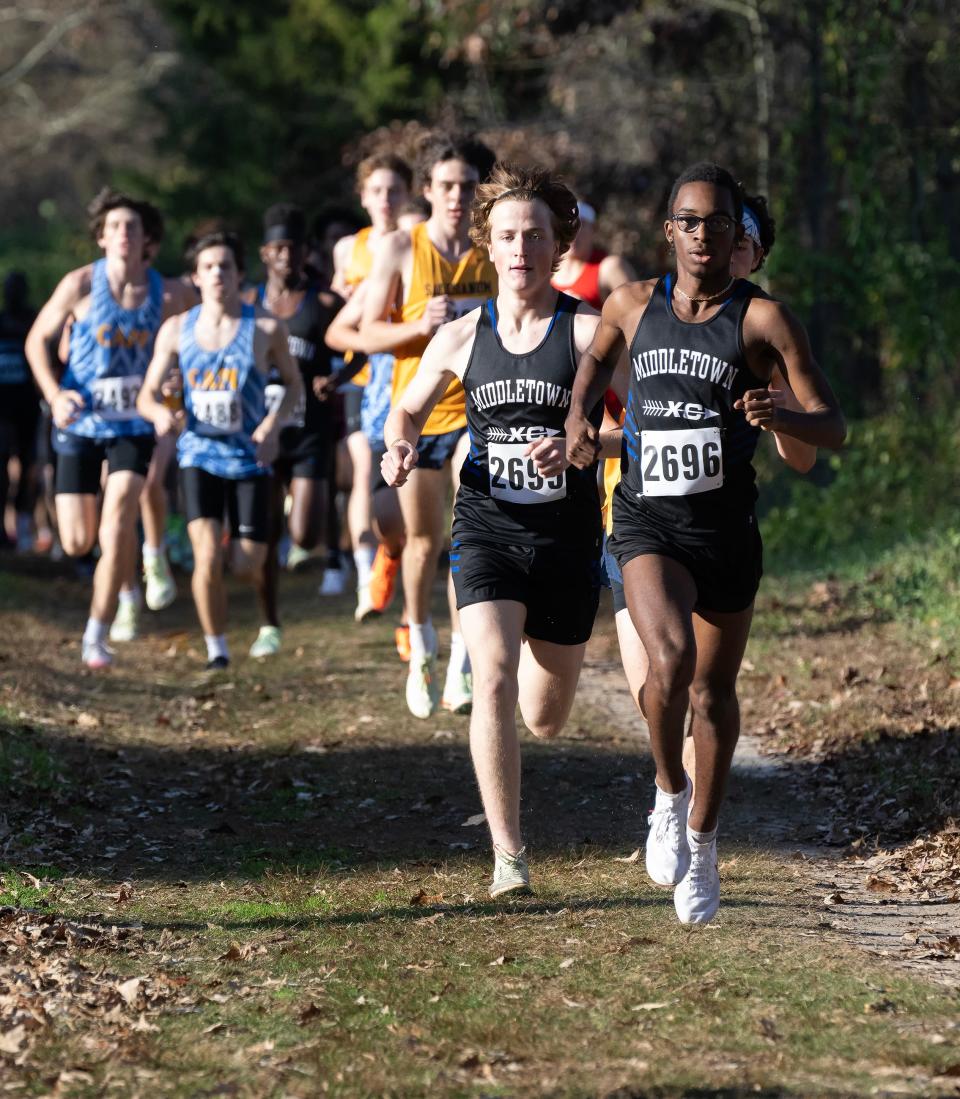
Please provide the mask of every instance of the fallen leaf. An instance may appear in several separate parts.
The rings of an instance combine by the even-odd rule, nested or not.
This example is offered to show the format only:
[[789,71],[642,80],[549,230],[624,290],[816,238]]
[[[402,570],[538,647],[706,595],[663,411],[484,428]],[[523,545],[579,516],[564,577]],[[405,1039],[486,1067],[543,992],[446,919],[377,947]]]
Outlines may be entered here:
[[123,999],[127,1004],[132,1006],[137,1001],[142,985],[142,980],[139,978],[131,978],[118,986],[117,990]]
[[824,896],[824,903],[829,906],[847,903],[846,900],[838,890]]
[[466,820],[462,822],[461,827],[475,827],[485,823],[486,819],[485,813],[481,813],[470,816]]
[[94,729],[100,727],[101,721],[99,717],[89,712],[80,712],[77,717],[76,722],[77,726],[82,729]]
[[435,905],[443,902],[443,894],[428,894],[422,887],[417,893],[409,898],[409,904],[413,906]]
[[299,1014],[298,1019],[298,1024],[302,1026],[319,1017],[324,1014],[322,1008],[318,1007],[314,1002],[310,1002]]
[[27,1043],[27,1036],[26,1027],[21,1024],[14,1027],[10,1030],[0,1034],[0,1052],[10,1054],[16,1054],[20,1052]]
[[650,1011],[659,1010],[670,1006],[671,1002],[669,1001],[662,1002],[647,1002],[632,1006],[630,1010],[634,1012]]
[[571,957],[565,959],[559,963],[559,969],[567,969],[571,967],[575,964],[575,958]]
[[507,964],[513,961],[513,957],[505,955],[502,955],[487,964],[492,967]]
[[615,857],[613,861],[624,863],[635,863],[639,860],[641,852],[639,847],[628,856],[624,857]]

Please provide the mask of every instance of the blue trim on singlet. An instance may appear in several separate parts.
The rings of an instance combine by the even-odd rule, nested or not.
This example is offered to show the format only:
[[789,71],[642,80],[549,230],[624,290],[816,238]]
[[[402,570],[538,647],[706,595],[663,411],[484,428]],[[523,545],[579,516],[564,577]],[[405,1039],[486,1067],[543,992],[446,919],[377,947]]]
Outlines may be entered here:
[[[672,274],[669,273],[664,276],[665,290],[665,295],[668,311],[670,315],[677,323],[696,327],[702,324],[709,324],[719,316],[734,299],[735,295],[733,293],[721,303],[717,313],[707,321],[697,322],[685,321],[677,317],[673,308],[672,297]],[[737,280],[735,279],[733,284],[732,291],[736,289]]]
[[[265,299],[266,283],[256,285],[256,302],[263,308],[270,312],[269,308],[266,305]],[[291,320],[299,314],[305,306],[307,299],[307,293],[305,292],[298,305],[294,313],[285,318],[278,318],[287,321]]]
[[497,324],[497,316],[494,297],[487,299],[486,308],[489,315],[492,330],[498,345],[504,353],[519,358],[539,351],[545,345],[551,334],[558,316],[561,311],[560,306],[563,291],[558,291],[557,303],[545,334],[539,344],[528,352],[518,354],[510,351],[504,347],[500,339]]
[[625,416],[622,439],[622,443],[630,458],[635,461],[639,461],[640,456],[638,447],[639,439],[637,432],[638,426],[632,402],[633,398],[632,393],[628,400]]

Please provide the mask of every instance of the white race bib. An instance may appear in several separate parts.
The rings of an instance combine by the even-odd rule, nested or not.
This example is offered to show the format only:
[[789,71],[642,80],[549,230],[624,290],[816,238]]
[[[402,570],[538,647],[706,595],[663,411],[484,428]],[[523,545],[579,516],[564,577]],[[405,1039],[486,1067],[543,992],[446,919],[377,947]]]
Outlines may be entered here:
[[232,390],[193,390],[191,394],[191,403],[193,415],[204,434],[230,434],[241,430],[241,404],[239,392]]
[[490,479],[490,494],[492,498],[504,500],[516,504],[534,504],[566,498],[566,480],[564,472],[548,478],[539,473],[532,457],[524,454],[530,443],[499,443],[489,442],[488,447],[488,463]]
[[[275,414],[281,404],[286,392],[286,387],[278,383],[271,383],[265,386],[265,403],[267,415]],[[280,423],[279,427],[304,427],[306,406],[305,396],[302,392],[301,396],[291,413]]]
[[721,487],[724,481],[720,428],[706,427],[677,430],[644,430],[641,434],[641,459],[644,496],[683,496],[701,493]]
[[109,421],[128,421],[138,418],[139,414],[136,410],[136,402],[143,380],[139,374],[129,376],[94,379],[89,386],[92,402],[92,411],[103,419]]

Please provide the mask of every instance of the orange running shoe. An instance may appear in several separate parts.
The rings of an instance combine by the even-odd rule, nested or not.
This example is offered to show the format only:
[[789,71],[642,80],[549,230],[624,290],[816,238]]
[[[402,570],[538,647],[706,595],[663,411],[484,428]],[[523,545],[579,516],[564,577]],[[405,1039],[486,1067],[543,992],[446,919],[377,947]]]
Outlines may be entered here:
[[410,634],[410,629],[409,625],[405,624],[395,628],[395,643],[397,652],[402,662],[408,663],[411,657]]
[[376,613],[382,613],[386,611],[392,601],[395,591],[396,579],[401,567],[401,557],[394,558],[389,556],[383,544],[378,547],[372,568],[370,583],[370,599],[371,609]]

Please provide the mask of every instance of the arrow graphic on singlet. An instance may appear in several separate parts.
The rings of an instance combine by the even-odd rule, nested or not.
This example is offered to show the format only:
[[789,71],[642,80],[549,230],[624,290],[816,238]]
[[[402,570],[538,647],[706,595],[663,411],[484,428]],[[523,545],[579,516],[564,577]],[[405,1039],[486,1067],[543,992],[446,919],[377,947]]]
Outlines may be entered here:
[[651,400],[644,400],[642,406],[643,414],[651,416],[671,416],[691,420],[697,420],[718,417],[720,412],[705,407],[698,403],[675,401],[666,402]]

